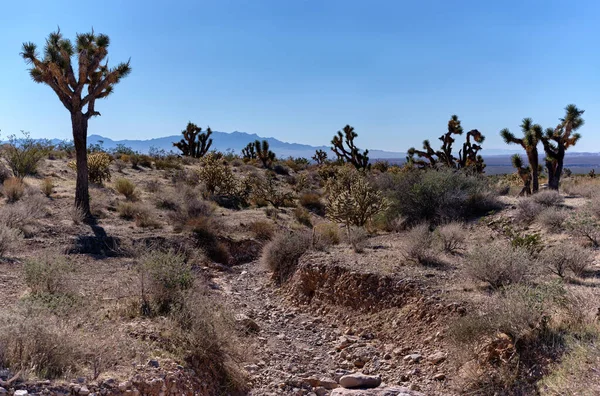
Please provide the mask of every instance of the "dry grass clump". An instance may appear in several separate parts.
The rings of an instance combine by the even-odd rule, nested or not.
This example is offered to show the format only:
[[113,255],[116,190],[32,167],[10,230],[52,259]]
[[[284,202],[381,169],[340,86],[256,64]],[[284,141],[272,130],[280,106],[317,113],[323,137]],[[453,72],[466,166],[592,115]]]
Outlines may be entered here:
[[365,229],[361,227],[352,227],[347,230],[347,238],[348,242],[353,249],[357,253],[363,253],[367,245],[369,235]]
[[22,233],[24,237],[28,238],[33,236],[35,232],[38,219],[42,218],[45,214],[45,203],[43,198],[39,195],[30,195],[13,204],[4,206],[0,212],[0,223],[10,228],[18,230]]
[[70,216],[73,223],[77,225],[82,224],[85,220],[86,216],[85,211],[81,208],[77,206],[72,206],[69,211]]
[[187,228],[190,222],[193,222],[195,218],[202,217],[210,217],[214,211],[214,206],[208,201],[203,200],[194,195],[190,196],[186,196],[184,200],[177,209],[169,213],[169,218],[173,226],[175,231],[180,232]]
[[4,257],[15,245],[20,236],[19,231],[11,228],[3,224],[0,224],[0,258]]
[[460,253],[466,249],[466,235],[468,231],[466,228],[465,224],[453,222],[438,227],[435,232],[435,237],[436,241],[440,246],[441,250],[445,252],[445,253],[454,254]]
[[415,263],[425,265],[434,260],[432,249],[433,240],[433,234],[430,230],[428,223],[422,223],[415,226],[405,233],[403,240],[404,245],[403,252],[404,258]]
[[140,205],[135,203],[129,202],[119,202],[118,206],[117,207],[117,211],[120,217],[126,220],[130,220],[134,219],[140,207]]
[[136,185],[129,180],[124,178],[121,178],[116,180],[115,184],[115,188],[117,192],[125,196],[126,199],[133,201],[137,199],[136,190]]
[[76,370],[78,354],[77,349],[73,342],[73,334],[62,323],[50,316],[33,311],[24,313],[13,312],[9,314],[0,314],[0,367],[5,367],[10,369],[14,372],[21,370],[34,373],[37,377],[42,378],[52,379],[64,376]]
[[312,227],[312,222],[310,214],[310,212],[302,207],[295,207],[293,211],[294,216],[297,221],[301,224],[307,227]]
[[6,179],[3,183],[2,193],[6,198],[8,203],[13,203],[18,201],[24,196],[25,192],[25,184],[21,179],[13,177],[13,178]]
[[581,196],[587,198],[591,198],[595,196],[600,195],[600,182],[594,179],[584,178],[579,178],[571,180],[565,180],[561,185],[562,190],[567,194],[573,196]]
[[312,243],[314,250],[324,251],[330,246],[336,245],[340,243],[341,239],[338,225],[334,223],[322,223],[317,225],[313,228]]
[[250,231],[257,240],[267,241],[272,239],[275,233],[275,227],[273,223],[269,221],[263,220],[258,220],[250,223],[249,228]]
[[281,284],[291,277],[295,271],[301,256],[310,248],[311,242],[310,233],[300,231],[288,233],[280,233],[268,244],[264,247],[262,255],[262,261],[267,268],[273,272],[272,278],[277,284]]
[[567,271],[569,270],[577,276],[582,276],[591,265],[594,259],[594,255],[591,251],[573,243],[564,242],[547,249],[541,252],[539,260],[549,268],[552,272],[561,277],[565,276]]
[[478,246],[465,257],[464,268],[465,274],[471,279],[488,283],[491,288],[496,289],[517,283],[524,282],[526,278],[536,268],[535,263],[530,254],[526,249],[514,247],[506,243],[496,241],[482,246]]
[[150,192],[151,193],[155,193],[161,190],[161,185],[159,181],[155,179],[151,179],[153,180],[148,180],[145,185],[146,191]]
[[192,219],[187,223],[187,227],[190,229],[196,241],[197,246],[202,249],[208,258],[215,262],[226,265],[230,264],[231,258],[229,250],[226,244],[219,239],[217,232],[221,227],[213,217],[209,216],[200,216]]
[[157,208],[165,210],[174,211],[178,209],[180,205],[179,200],[175,197],[173,193],[168,192],[164,192],[157,195],[155,204]]
[[544,206],[537,202],[531,198],[527,198],[523,199],[520,199],[517,205],[517,209],[515,217],[515,220],[520,223],[527,224],[531,224],[536,218],[544,209]]
[[539,204],[547,207],[558,206],[562,205],[564,202],[564,198],[557,190],[551,190],[547,189],[549,190],[544,190],[540,191],[532,196],[531,199],[535,202]]
[[307,192],[299,195],[299,201],[300,205],[312,212],[320,216],[325,216],[325,204],[321,200],[321,198],[319,194],[312,192]]
[[151,209],[147,206],[142,204],[131,202],[120,202],[117,207],[117,211],[120,217],[126,220],[135,220],[137,226],[144,228],[161,228],[161,224],[155,217]]
[[67,293],[69,290],[68,282],[70,273],[73,271],[73,267],[64,256],[53,254],[27,259],[24,264],[24,268],[25,282],[30,289],[33,295],[50,294],[56,294]]
[[537,221],[542,225],[550,232],[556,233],[561,231],[568,217],[567,212],[563,209],[558,208],[554,207],[548,207],[538,214]]
[[42,192],[46,197],[50,197],[52,193],[55,186],[51,178],[46,178],[42,180],[42,182],[40,188]]

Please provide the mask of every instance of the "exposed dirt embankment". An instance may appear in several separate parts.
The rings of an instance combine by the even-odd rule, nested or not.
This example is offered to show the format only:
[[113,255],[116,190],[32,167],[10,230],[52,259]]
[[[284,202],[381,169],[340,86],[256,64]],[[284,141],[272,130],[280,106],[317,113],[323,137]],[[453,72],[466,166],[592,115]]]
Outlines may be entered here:
[[323,303],[363,310],[371,311],[384,308],[401,307],[418,298],[422,295],[419,283],[411,279],[405,279],[395,276],[357,270],[329,258],[329,261],[323,259],[321,253],[312,253],[304,256],[300,261],[297,269],[288,286],[288,292],[292,299],[301,304],[319,304]]

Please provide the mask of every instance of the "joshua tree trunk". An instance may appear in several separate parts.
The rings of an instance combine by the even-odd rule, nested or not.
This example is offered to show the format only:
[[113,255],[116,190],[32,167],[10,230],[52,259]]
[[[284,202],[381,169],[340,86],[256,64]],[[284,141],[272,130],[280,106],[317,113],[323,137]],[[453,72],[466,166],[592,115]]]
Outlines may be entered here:
[[528,160],[531,168],[532,176],[532,191],[534,194],[538,192],[539,188],[539,160],[537,150],[527,152],[528,156]]
[[90,218],[91,216],[89,201],[87,151],[87,139],[88,119],[80,112],[71,114],[73,135],[76,152],[77,176],[76,181],[75,206],[83,212],[86,218]]

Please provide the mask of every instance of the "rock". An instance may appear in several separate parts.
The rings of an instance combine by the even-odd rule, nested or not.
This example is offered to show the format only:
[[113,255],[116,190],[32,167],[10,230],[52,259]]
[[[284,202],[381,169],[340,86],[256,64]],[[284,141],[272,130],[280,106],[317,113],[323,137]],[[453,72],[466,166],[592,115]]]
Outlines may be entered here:
[[127,390],[128,386],[129,385],[125,382],[121,382],[123,383],[119,383],[118,388],[121,392],[125,392]]
[[436,352],[428,357],[428,361],[432,363],[432,364],[436,364],[436,365],[446,360],[446,355],[442,352]]
[[7,390],[5,388],[1,387],[0,388],[0,395],[4,395],[7,394]]
[[147,365],[154,368],[159,368],[160,364],[159,364],[158,360],[154,359],[152,359],[148,361]]
[[440,381],[445,380],[446,376],[445,374],[441,373],[434,375],[433,380]]
[[24,396],[28,395],[28,391],[26,390],[17,390],[14,392],[14,396]]
[[422,355],[418,354],[411,354],[404,356],[403,360],[409,362],[409,361],[412,362],[417,363],[422,359]]
[[235,314],[235,319],[238,325],[245,331],[251,333],[257,333],[260,331],[260,327],[256,322],[246,315],[242,314],[237,314],[236,316]]
[[378,376],[371,376],[360,373],[355,373],[341,377],[339,383],[342,387],[347,388],[374,388],[378,387],[381,383],[381,378]]
[[78,394],[82,396],[88,396],[90,394],[90,390],[85,386],[82,386],[79,390]]
[[389,387],[385,387],[370,389],[350,389],[338,388],[332,391],[331,396],[425,396],[424,394],[410,389],[405,387],[397,386],[393,386]]

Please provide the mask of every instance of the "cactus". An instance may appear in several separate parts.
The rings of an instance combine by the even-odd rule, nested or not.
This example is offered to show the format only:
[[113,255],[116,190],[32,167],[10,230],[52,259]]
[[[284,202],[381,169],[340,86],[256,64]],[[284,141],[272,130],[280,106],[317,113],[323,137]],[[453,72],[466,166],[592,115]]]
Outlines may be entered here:
[[246,147],[242,149],[241,154],[242,154],[242,158],[246,161],[252,160],[257,158],[257,157],[255,149],[254,142],[250,142]]
[[518,196],[524,196],[531,195],[532,191],[531,188],[532,179],[531,170],[529,166],[525,167],[522,159],[519,154],[514,154],[511,158],[512,164],[517,170],[518,176],[522,179],[523,183],[523,187]]
[[276,159],[275,154],[269,149],[269,145],[268,141],[264,140],[261,143],[258,139],[254,143],[254,147],[257,157],[262,163],[265,168],[269,169],[272,167],[273,163]]
[[328,157],[326,152],[323,150],[320,149],[316,150],[315,155],[311,158],[319,165],[321,165],[327,162]]
[[183,156],[187,156],[195,158],[202,158],[208,151],[212,143],[212,139],[210,138],[212,131],[208,126],[206,133],[202,133],[202,129],[193,123],[189,122],[185,130],[182,131],[183,138],[178,142],[173,144],[173,146],[178,148],[182,153]]
[[[111,177],[111,173],[109,168],[111,161],[111,157],[108,153],[101,152],[94,153],[88,154],[87,159],[87,168],[90,182],[101,185],[105,181],[110,181]],[[77,161],[71,161],[67,164],[70,169],[77,171]]]
[[347,124],[343,129],[343,131],[338,131],[331,141],[332,146],[331,149],[336,155],[339,161],[352,164],[357,169],[369,169],[370,167],[368,154],[369,150],[365,150],[362,154],[360,151],[354,144],[354,139],[358,136],[353,127]]
[[441,165],[456,169],[471,169],[478,173],[483,173],[485,166],[483,159],[478,153],[482,148],[480,145],[484,140],[484,136],[476,129],[467,132],[465,141],[462,148],[459,152],[458,158],[453,155],[452,151],[455,140],[454,135],[462,135],[464,131],[460,121],[456,115],[452,115],[448,123],[448,131],[438,138],[442,143],[440,150],[435,151],[432,147],[428,139],[423,142],[423,150],[418,150],[414,148],[410,148],[407,153],[407,164],[411,166],[415,165],[421,168],[432,168]]

